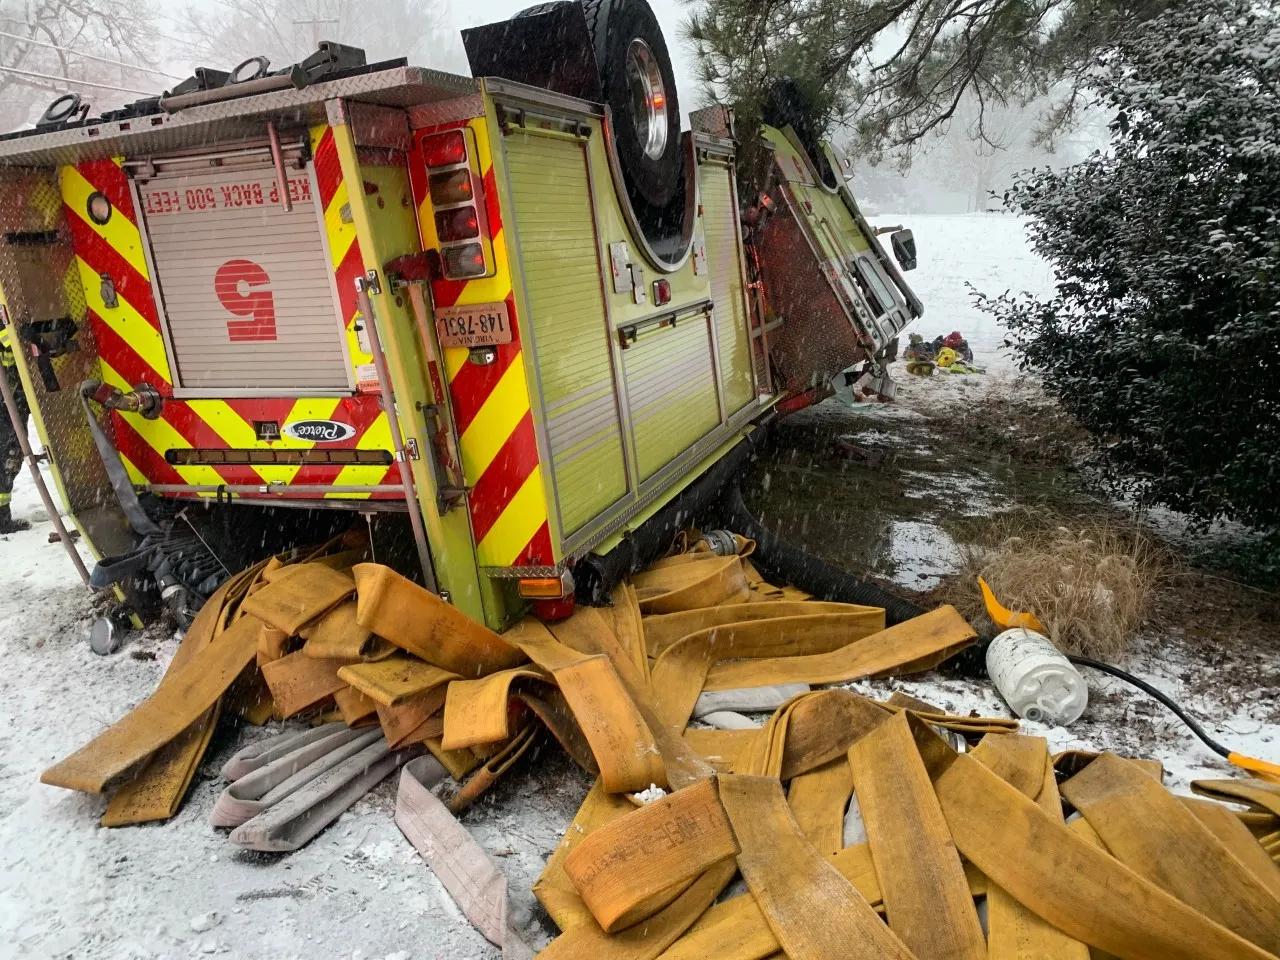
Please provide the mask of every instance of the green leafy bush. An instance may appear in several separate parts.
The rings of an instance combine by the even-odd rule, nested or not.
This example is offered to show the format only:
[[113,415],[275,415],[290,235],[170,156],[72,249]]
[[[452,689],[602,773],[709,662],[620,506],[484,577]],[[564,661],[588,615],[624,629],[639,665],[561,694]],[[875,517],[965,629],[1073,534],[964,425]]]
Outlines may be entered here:
[[1050,299],[1005,295],[977,300],[1007,326],[1024,368],[1040,372],[1047,388],[1100,443],[1116,490],[1183,511],[1201,523],[1226,518],[1261,527],[1280,527],[1280,14],[1272,3],[1253,0],[1201,0],[1175,6],[1124,41],[1101,62],[1090,83],[1115,115],[1109,147],[1063,171],[1035,170],[1022,174],[1005,197],[1006,207],[1027,217],[1033,246],[1056,270],[1056,294]]

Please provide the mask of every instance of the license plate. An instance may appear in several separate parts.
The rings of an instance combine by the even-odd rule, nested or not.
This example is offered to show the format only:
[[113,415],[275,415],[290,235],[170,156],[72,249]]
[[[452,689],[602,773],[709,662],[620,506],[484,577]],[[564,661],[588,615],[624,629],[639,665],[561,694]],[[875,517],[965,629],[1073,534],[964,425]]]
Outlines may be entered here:
[[438,338],[442,347],[472,347],[504,344],[512,342],[512,333],[507,304],[503,301],[442,309],[437,309],[436,324]]

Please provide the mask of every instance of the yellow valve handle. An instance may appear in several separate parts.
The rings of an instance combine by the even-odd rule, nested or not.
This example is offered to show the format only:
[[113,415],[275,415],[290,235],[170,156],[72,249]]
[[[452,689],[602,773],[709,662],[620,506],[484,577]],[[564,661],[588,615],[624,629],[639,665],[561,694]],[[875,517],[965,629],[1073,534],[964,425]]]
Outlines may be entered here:
[[983,596],[988,615],[996,625],[1005,630],[1021,627],[1041,633],[1046,633],[1047,629],[1033,612],[1013,612],[999,603],[988,585],[982,577],[978,577],[977,581]]
[[1280,784],[1280,765],[1275,764],[1255,758],[1243,755],[1236,752],[1229,752],[1226,759],[1234,765],[1248,772],[1253,776],[1266,782]]
[[[1014,612],[1000,604],[989,586],[981,576],[977,579],[989,617],[1002,629],[1021,627],[1041,633],[1047,633],[1046,629],[1033,612]],[[1257,778],[1270,783],[1280,783],[1280,765],[1275,764],[1234,752],[1224,754],[1229,762]],[[1221,752],[1221,747],[1215,745],[1215,749]]]

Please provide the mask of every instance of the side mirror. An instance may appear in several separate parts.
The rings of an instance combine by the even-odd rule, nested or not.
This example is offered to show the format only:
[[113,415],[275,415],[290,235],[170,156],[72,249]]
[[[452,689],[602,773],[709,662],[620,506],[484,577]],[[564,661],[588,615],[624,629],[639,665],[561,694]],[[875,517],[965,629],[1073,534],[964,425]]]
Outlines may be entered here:
[[917,265],[917,249],[911,229],[903,229],[895,232],[890,236],[893,253],[902,270],[907,271],[915,269]]

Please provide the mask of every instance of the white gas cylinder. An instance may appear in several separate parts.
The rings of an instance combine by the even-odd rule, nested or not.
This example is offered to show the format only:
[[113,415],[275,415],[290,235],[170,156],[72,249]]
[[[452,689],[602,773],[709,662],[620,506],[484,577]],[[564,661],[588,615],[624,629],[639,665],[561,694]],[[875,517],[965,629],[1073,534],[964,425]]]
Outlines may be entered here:
[[1015,628],[1001,632],[987,648],[986,663],[988,673],[1003,698],[1019,716],[1028,720],[1062,726],[1072,723],[1082,715],[1088,703],[1088,687],[1083,677],[1046,636],[1024,628]]

